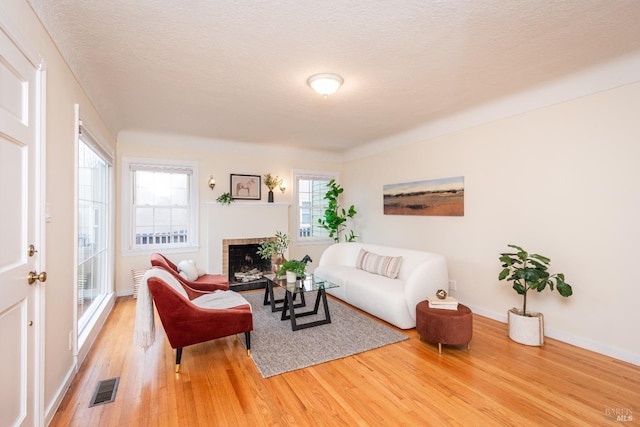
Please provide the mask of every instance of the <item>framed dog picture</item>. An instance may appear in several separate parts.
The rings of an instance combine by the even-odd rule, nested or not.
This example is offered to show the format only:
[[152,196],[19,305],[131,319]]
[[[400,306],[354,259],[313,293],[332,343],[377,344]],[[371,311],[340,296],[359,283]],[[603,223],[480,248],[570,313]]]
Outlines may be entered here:
[[233,199],[260,200],[261,198],[261,175],[230,174],[230,193]]

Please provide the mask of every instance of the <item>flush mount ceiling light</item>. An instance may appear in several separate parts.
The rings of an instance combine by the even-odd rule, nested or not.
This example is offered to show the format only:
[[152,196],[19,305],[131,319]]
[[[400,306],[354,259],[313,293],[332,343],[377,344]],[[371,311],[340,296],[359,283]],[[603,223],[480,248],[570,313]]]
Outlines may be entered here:
[[315,74],[308,78],[307,83],[310,87],[320,94],[325,98],[329,95],[334,94],[343,83],[343,79],[339,75],[328,73],[323,73],[321,74]]

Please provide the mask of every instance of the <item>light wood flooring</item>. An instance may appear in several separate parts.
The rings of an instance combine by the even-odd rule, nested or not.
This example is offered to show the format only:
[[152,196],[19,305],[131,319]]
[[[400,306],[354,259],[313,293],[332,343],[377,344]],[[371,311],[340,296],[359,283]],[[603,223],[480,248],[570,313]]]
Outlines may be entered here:
[[[158,341],[146,352],[133,346],[133,330],[136,299],[119,298],[103,330],[79,371],[50,426],[370,426],[422,425],[445,426],[617,426],[640,425],[640,367],[550,339],[540,348],[520,345],[506,338],[506,324],[475,315],[471,348],[443,346],[443,353],[438,355],[437,346],[420,340],[415,329],[404,332],[410,340],[264,380],[239,341],[230,337],[185,348],[180,374],[174,372],[174,352],[169,346],[160,322],[156,323]],[[119,388],[114,402],[88,408],[98,381],[120,376]]]

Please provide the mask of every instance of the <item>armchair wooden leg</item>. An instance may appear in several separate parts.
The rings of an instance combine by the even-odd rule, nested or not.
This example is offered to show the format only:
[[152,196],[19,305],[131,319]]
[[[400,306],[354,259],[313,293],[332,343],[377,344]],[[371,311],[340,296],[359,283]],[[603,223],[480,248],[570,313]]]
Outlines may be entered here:
[[180,369],[182,353],[183,348],[181,347],[176,349],[176,365],[175,372],[178,373]]
[[249,356],[251,355],[250,346],[250,332],[245,332],[245,338],[247,349],[247,355]]

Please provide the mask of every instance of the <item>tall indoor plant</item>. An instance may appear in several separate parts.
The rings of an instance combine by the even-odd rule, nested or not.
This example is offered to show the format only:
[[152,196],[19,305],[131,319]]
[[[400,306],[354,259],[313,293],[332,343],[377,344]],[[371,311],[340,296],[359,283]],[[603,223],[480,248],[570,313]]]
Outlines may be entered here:
[[561,296],[568,297],[572,295],[572,288],[566,281],[563,273],[549,274],[548,269],[551,260],[545,256],[537,254],[531,254],[518,245],[507,245],[517,251],[501,253],[499,258],[503,268],[499,275],[499,280],[505,280],[513,282],[513,288],[518,294],[523,296],[522,310],[512,309],[508,311],[509,321],[509,336],[516,341],[529,345],[542,345],[544,336],[544,323],[542,313],[527,312],[527,293],[531,290],[541,292],[548,287],[552,291],[556,288]]
[[[318,219],[320,226],[329,231],[329,237],[334,239],[335,242],[339,242],[343,230],[346,226],[346,222],[348,218],[353,218],[357,212],[352,204],[348,210],[341,207],[338,200],[344,189],[332,178],[327,185],[329,189],[323,198],[329,201],[324,217]],[[357,236],[354,234],[353,230],[349,230],[349,234],[345,234],[345,241],[350,242],[354,241]]]

